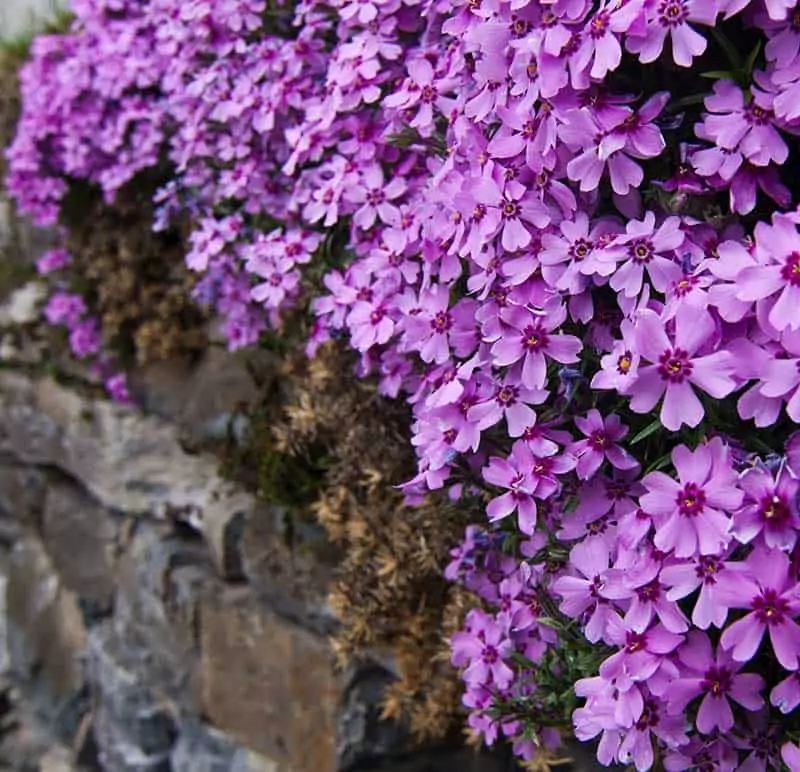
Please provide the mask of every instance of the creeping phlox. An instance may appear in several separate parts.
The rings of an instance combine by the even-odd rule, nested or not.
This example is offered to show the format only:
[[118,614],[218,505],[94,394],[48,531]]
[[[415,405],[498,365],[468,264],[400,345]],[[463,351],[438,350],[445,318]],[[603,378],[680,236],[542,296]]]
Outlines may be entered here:
[[[74,180],[94,183],[109,197],[149,166],[171,170],[157,197],[160,227],[181,216],[194,223],[186,264],[200,275],[195,295],[218,310],[231,348],[252,345],[293,306],[310,298],[315,320],[308,355],[332,336],[346,336],[384,395],[408,400],[419,473],[402,486],[410,503],[441,487],[487,514],[455,551],[446,573],[482,598],[452,642],[452,663],[462,669],[470,727],[490,744],[504,736],[526,760],[557,747],[567,716],[579,740],[597,740],[599,762],[682,770],[800,770],[800,549],[798,545],[800,466],[800,243],[800,183],[791,166],[800,160],[800,10],[794,0],[305,0],[291,6],[261,0],[73,0],[77,20],[71,35],[38,39],[22,75],[23,115],[9,157],[8,187],[22,208],[43,224],[55,223]],[[50,299],[47,319],[70,327],[76,351],[97,347],[97,333],[80,299],[61,293]],[[67,256],[57,255],[43,269],[56,272]]]

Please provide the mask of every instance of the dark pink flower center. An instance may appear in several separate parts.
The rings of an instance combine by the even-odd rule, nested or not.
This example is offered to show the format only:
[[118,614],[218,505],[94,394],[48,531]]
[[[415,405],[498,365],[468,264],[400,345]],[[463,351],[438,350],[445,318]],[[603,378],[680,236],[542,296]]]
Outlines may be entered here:
[[625,651],[629,653],[634,653],[646,649],[647,638],[645,633],[628,632],[626,635],[626,640]]
[[674,295],[681,298],[687,296],[699,283],[699,277],[691,275],[693,276],[686,276],[674,283]]
[[724,569],[724,565],[714,557],[706,556],[702,556],[699,560],[695,570],[697,576],[703,580],[704,584],[716,584],[719,572]]
[[386,310],[382,308],[378,308],[371,312],[370,317],[370,321],[373,325],[377,325],[382,321],[386,314]]
[[383,203],[385,200],[385,192],[381,189],[372,189],[368,191],[366,198],[367,202],[372,205],[377,205]]
[[368,287],[363,287],[358,290],[357,296],[357,300],[368,302],[371,302],[373,298],[373,290]]
[[599,593],[603,588],[605,584],[604,580],[597,574],[592,580],[589,589],[590,595],[594,598],[598,598],[600,597]]
[[701,683],[701,688],[705,691],[716,697],[720,697],[728,693],[731,687],[732,676],[729,670],[725,667],[717,667],[716,665],[711,667],[707,670]]
[[757,619],[761,622],[768,625],[775,625],[783,623],[788,610],[788,602],[779,596],[777,592],[773,589],[767,589],[759,596],[753,599],[751,606],[756,613]]
[[495,398],[497,402],[504,406],[509,406],[516,403],[519,395],[519,388],[511,385],[505,385],[498,390]]
[[636,238],[628,245],[628,252],[631,258],[638,263],[646,264],[652,259],[655,253],[654,245],[648,239],[642,238]]
[[532,474],[538,477],[550,477],[552,466],[552,460],[548,458],[540,458],[542,459],[537,459],[532,468]]
[[569,255],[574,259],[579,261],[587,257],[591,252],[593,248],[593,243],[586,239],[579,237],[569,249]]
[[522,339],[523,347],[530,351],[536,351],[547,347],[548,339],[547,333],[542,329],[540,325],[527,325],[522,332]]
[[659,21],[662,26],[671,27],[677,26],[683,24],[689,16],[689,11],[686,4],[686,0],[662,0],[659,5],[658,10]]
[[640,600],[647,603],[647,602],[651,603],[657,601],[660,596],[661,588],[660,584],[658,580],[653,580],[653,581],[641,587],[637,588],[636,592]]
[[598,535],[606,531],[608,526],[608,518],[605,516],[591,522],[586,525],[586,532],[591,535]]
[[787,522],[791,517],[791,510],[785,498],[776,494],[764,496],[761,502],[759,512],[760,517],[770,524],[781,525]]
[[664,351],[659,358],[658,372],[662,379],[666,380],[673,383],[680,383],[690,375],[693,368],[687,352],[677,346],[675,349]]
[[444,333],[451,329],[453,323],[450,314],[446,312],[440,311],[433,318],[430,323],[431,327],[435,333]]
[[426,103],[430,103],[434,101],[437,96],[437,92],[435,88],[429,85],[427,85],[422,88],[420,95],[421,100]]
[[631,351],[625,351],[618,359],[616,370],[623,375],[627,375],[631,369],[633,360]]
[[610,14],[606,11],[601,11],[595,15],[589,25],[589,32],[591,37],[596,39],[604,36],[608,29],[610,22]]
[[787,256],[786,261],[782,269],[781,274],[782,278],[788,283],[795,286],[800,285],[800,251],[795,251]]
[[705,504],[706,498],[704,491],[698,487],[696,483],[687,483],[683,489],[678,495],[677,499],[677,503],[680,513],[688,517],[694,517],[702,512]]
[[275,272],[270,275],[269,280],[268,280],[271,286],[276,287],[280,286],[283,281],[283,274]]
[[611,444],[608,438],[603,430],[597,430],[592,433],[588,439],[588,443],[594,450],[602,452],[608,448]]
[[493,664],[497,662],[499,658],[499,654],[497,650],[494,646],[488,645],[483,648],[482,657],[483,661],[487,664]]
[[635,725],[636,729],[643,732],[659,724],[659,715],[657,705],[651,700],[646,700],[642,713],[637,721]]
[[745,107],[745,117],[748,123],[755,125],[765,125],[770,123],[774,116],[772,110],[761,107],[752,102]]
[[512,20],[510,26],[512,34],[516,37],[523,37],[529,31],[530,25],[528,21],[522,18],[512,16]]
[[504,218],[509,219],[518,217],[521,210],[520,205],[516,201],[506,200],[502,206],[502,213]]

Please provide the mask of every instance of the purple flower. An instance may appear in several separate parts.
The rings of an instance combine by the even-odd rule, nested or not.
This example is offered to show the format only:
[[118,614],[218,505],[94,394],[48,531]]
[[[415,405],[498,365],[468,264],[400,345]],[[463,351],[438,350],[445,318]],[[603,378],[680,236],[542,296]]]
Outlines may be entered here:
[[627,47],[630,52],[639,54],[639,58],[642,63],[649,63],[654,61],[661,55],[667,35],[672,38],[672,57],[675,63],[683,67],[690,67],[694,57],[699,56],[706,50],[706,39],[692,28],[689,21],[713,27],[717,14],[716,3],[708,0],[655,0],[648,4],[645,34],[628,36]]
[[520,529],[525,533],[530,534],[534,532],[537,518],[537,509],[534,497],[538,480],[532,477],[530,471],[534,466],[534,457],[526,443],[518,441],[513,446],[508,458],[491,457],[488,464],[482,471],[483,479],[490,484],[509,491],[490,501],[487,507],[487,512],[492,523],[518,511]]
[[707,313],[698,313],[687,307],[682,307],[676,312],[674,342],[668,337],[664,323],[655,312],[648,310],[640,312],[636,330],[637,347],[643,359],[653,363],[645,366],[640,365],[637,378],[630,388],[631,398],[630,407],[635,413],[649,413],[663,394],[665,398],[659,415],[666,429],[676,431],[684,424],[695,428],[704,416],[703,406],[692,388],[692,384],[717,399],[727,396],[737,387],[732,377],[734,369],[733,357],[729,352],[720,350],[701,356],[696,353],[708,345],[715,331],[714,319]]
[[101,341],[99,322],[94,318],[87,318],[74,326],[69,333],[69,340],[70,348],[73,354],[80,359],[99,353]]
[[495,686],[503,691],[509,686],[513,678],[513,671],[503,660],[512,653],[513,645],[504,628],[488,615],[477,608],[469,612],[465,631],[454,634],[451,639],[453,665],[461,667],[466,666],[463,676],[467,684]]
[[400,221],[400,211],[394,202],[405,193],[407,185],[402,176],[395,176],[389,183],[385,183],[384,174],[380,166],[375,163],[363,170],[360,184],[346,191],[345,196],[349,201],[361,205],[356,211],[353,218],[354,223],[361,228],[367,230],[373,226],[378,218],[385,224],[392,225]]
[[636,632],[644,632],[649,627],[656,616],[668,631],[676,633],[685,633],[689,626],[688,621],[675,602],[668,597],[659,577],[661,562],[649,555],[643,553],[634,564],[612,569],[609,573],[606,594],[611,599],[631,602],[623,619],[626,626]]
[[81,297],[75,294],[63,292],[55,292],[48,301],[43,312],[46,319],[51,325],[65,325],[71,328],[75,327],[87,311],[85,303]]
[[545,391],[529,389],[523,386],[515,379],[508,379],[496,383],[494,392],[490,398],[469,407],[466,416],[481,431],[494,425],[505,417],[509,434],[512,437],[521,437],[527,429],[536,424],[536,412],[529,406],[543,403],[549,394]]
[[699,555],[717,555],[731,540],[731,522],[727,514],[741,505],[744,495],[736,486],[736,476],[732,468],[728,450],[718,437],[700,446],[692,453],[684,444],[672,451],[672,460],[678,475],[677,481],[661,472],[655,471],[645,476],[642,482],[649,492],[640,498],[642,508],[653,515],[656,522],[655,546],[666,553],[673,549],[677,558],[689,558]]
[[778,708],[783,715],[792,713],[800,704],[800,671],[795,671],[773,688],[770,695],[770,700],[771,704]]
[[790,572],[790,560],[783,551],[758,548],[746,560],[752,577],[749,581],[741,580],[736,596],[729,598],[730,607],[749,609],[749,613],[729,626],[723,633],[720,641],[723,648],[732,650],[733,659],[745,663],[754,657],[767,630],[775,655],[782,666],[789,670],[797,670],[800,665],[800,627],[793,619],[800,611],[800,586]]
[[571,618],[584,620],[584,633],[590,642],[595,643],[603,639],[609,616],[617,613],[603,593],[606,581],[605,576],[609,568],[609,548],[602,540],[586,540],[575,545],[570,552],[570,566],[575,569],[577,575],[566,575],[559,578],[550,586],[550,590],[563,598],[559,607],[564,614]]
[[112,400],[121,404],[131,404],[132,400],[128,388],[127,381],[127,377],[125,373],[117,373],[105,379],[105,387],[107,392]]
[[677,561],[668,563],[661,571],[661,579],[665,586],[670,587],[666,597],[670,600],[678,601],[700,589],[692,614],[692,623],[704,631],[713,625],[721,629],[725,624],[729,610],[728,599],[739,590],[739,574],[748,574],[748,568],[740,561],[724,561],[717,557],[708,555],[702,555],[690,561]]
[[656,221],[654,213],[648,211],[642,221],[630,221],[626,227],[626,233],[617,238],[614,243],[625,248],[621,250],[612,250],[609,254],[615,257],[618,264],[610,280],[611,288],[630,298],[635,297],[641,291],[645,272],[654,288],[663,293],[667,288],[681,273],[680,267],[673,257],[686,238],[680,228],[680,220],[676,217],[668,218],[656,228]]
[[500,317],[511,329],[505,328],[499,339],[493,343],[491,351],[494,364],[500,367],[518,364],[520,383],[528,389],[542,389],[547,382],[547,358],[566,364],[577,362],[582,345],[580,340],[574,336],[554,332],[566,321],[566,308],[560,304],[538,315],[525,308],[514,306],[501,310]]
[[638,462],[616,443],[628,435],[628,428],[622,424],[618,416],[613,414],[604,419],[598,410],[592,409],[585,418],[575,417],[575,424],[587,439],[577,441],[567,448],[578,460],[576,471],[580,479],[588,479],[596,473],[606,458],[616,470],[632,470],[639,466]]
[[797,540],[797,533],[800,526],[800,517],[797,510],[797,502],[800,491],[800,483],[785,467],[778,468],[777,481],[767,469],[756,467],[744,472],[739,481],[739,486],[745,493],[744,506],[735,513],[732,533],[740,541],[747,544],[761,534],[767,547],[791,551]]
[[721,732],[729,732],[734,726],[734,716],[728,700],[732,700],[748,710],[755,711],[764,707],[764,700],[761,694],[765,684],[763,678],[753,673],[740,674],[741,663],[736,663],[724,649],[718,648],[715,656],[708,636],[703,632],[693,631],[678,652],[679,660],[687,669],[678,679],[672,682],[666,695],[670,712],[683,712],[690,702],[703,694],[696,720],[697,727],[703,734],[711,734],[716,728]]
[[779,214],[774,214],[771,226],[762,221],[756,225],[755,232],[757,266],[745,267],[737,277],[737,297],[746,301],[757,301],[759,306],[759,316],[763,315],[776,330],[800,330],[800,316],[794,312],[800,303],[800,236],[793,218]]
[[36,266],[37,272],[41,275],[47,275],[61,269],[71,262],[71,257],[65,249],[52,249],[44,253],[36,262]]

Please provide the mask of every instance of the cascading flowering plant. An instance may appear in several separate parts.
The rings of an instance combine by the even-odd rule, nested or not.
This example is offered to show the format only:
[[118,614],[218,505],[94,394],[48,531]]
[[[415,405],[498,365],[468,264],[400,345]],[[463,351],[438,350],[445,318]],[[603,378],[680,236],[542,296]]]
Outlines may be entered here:
[[[800,770],[800,545],[800,434],[800,186],[791,171],[800,158],[800,7],[793,0],[302,0],[292,7],[252,0],[76,0],[73,35],[40,43],[23,77],[23,119],[9,155],[9,189],[39,223],[54,222],[73,179],[99,184],[108,196],[146,166],[166,157],[172,178],[157,194],[161,225],[187,214],[195,225],[186,264],[201,275],[197,296],[216,307],[232,348],[256,343],[265,328],[279,328],[284,311],[310,297],[315,319],[308,355],[331,336],[346,335],[385,395],[410,403],[419,474],[402,486],[410,502],[446,485],[452,498],[485,507],[485,520],[471,528],[446,572],[482,599],[452,642],[453,665],[462,668],[470,726],[490,744],[505,736],[526,760],[556,746],[568,719],[579,739],[596,741],[599,762],[672,770]],[[78,301],[63,296],[47,305],[54,321],[83,318]]]

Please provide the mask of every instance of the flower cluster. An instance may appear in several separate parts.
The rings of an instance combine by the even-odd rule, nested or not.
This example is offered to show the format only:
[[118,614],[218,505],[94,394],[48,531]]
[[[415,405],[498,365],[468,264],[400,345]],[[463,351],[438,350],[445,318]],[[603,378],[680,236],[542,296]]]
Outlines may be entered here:
[[[553,679],[571,677],[581,701],[570,717],[581,740],[598,739],[598,760],[652,768],[657,750],[667,769],[798,769],[800,554],[797,544],[800,453],[793,431],[800,417],[800,189],[786,169],[800,159],[800,10],[795,0],[306,0],[291,8],[258,0],[147,0],[136,4],[82,0],[73,37],[42,44],[29,68],[21,132],[9,155],[12,193],[43,222],[54,217],[70,177],[101,185],[107,192],[143,165],[157,140],[175,172],[157,196],[160,224],[185,215],[194,223],[187,265],[202,275],[195,293],[222,313],[231,347],[252,344],[288,307],[315,293],[309,355],[328,337],[346,335],[360,357],[359,373],[377,376],[382,394],[409,402],[418,473],[402,487],[410,502],[445,487],[453,500],[485,501],[486,529],[471,531],[449,570],[486,603],[453,640],[453,662],[463,670],[471,726],[490,743],[505,735],[526,759],[557,742],[550,716],[572,701],[553,688]],[[113,97],[92,81],[119,35],[119,51],[135,50]],[[61,66],[86,86],[79,94],[57,85]],[[106,148],[96,146],[108,122],[126,126]],[[59,95],[43,99],[35,85],[46,80]],[[53,130],[51,104],[69,117]]]

